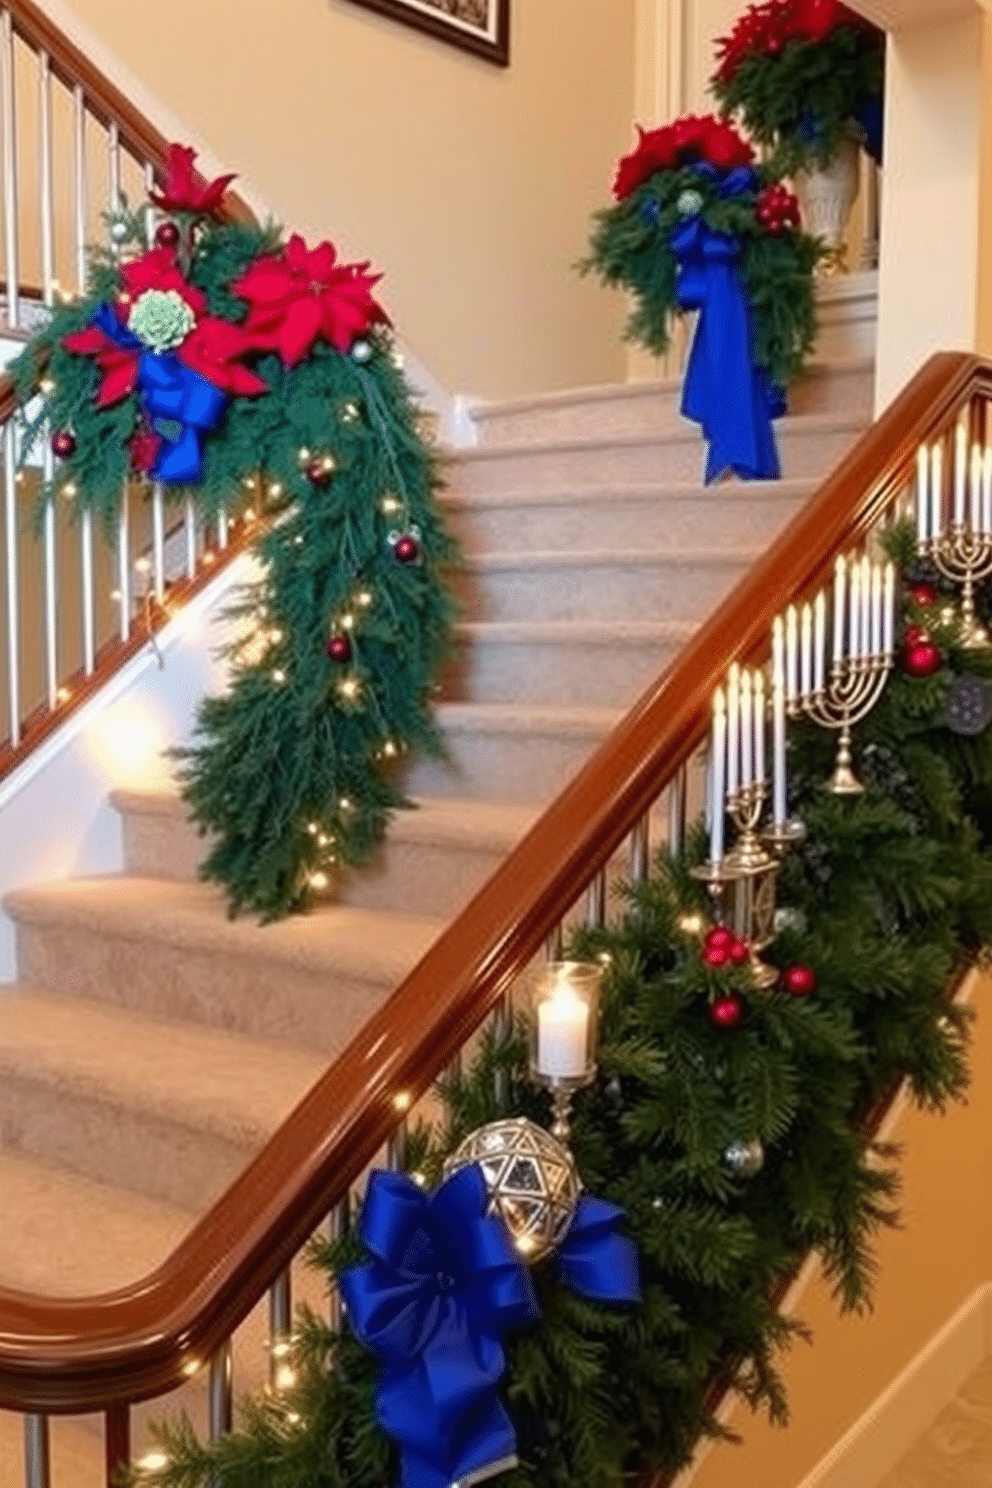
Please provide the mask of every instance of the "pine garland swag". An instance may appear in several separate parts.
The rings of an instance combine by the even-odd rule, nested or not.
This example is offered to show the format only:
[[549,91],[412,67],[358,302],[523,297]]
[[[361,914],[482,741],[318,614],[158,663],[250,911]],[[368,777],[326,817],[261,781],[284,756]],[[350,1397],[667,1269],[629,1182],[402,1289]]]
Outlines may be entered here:
[[[95,326],[101,314],[115,337],[125,338],[127,301],[150,300],[157,315],[184,316],[177,335],[197,321],[177,357],[205,342],[206,372],[232,395],[219,424],[204,433],[195,475],[164,487],[170,506],[192,496],[204,525],[246,503],[270,522],[257,547],[262,579],[244,589],[232,609],[247,631],[229,652],[230,690],[201,704],[194,746],[178,753],[183,793],[195,824],[214,838],[202,874],[224,885],[232,915],[247,908],[268,920],[304,907],[343,867],[363,860],[382,836],[390,810],[405,803],[396,766],[407,750],[442,752],[430,705],[434,684],[451,644],[452,605],[441,574],[458,558],[437,504],[438,473],[384,315],[372,297],[367,265],[338,265],[330,243],[309,252],[298,237],[286,244],[278,228],[216,223],[211,216],[227,178],[205,188],[192,173],[192,152],[173,145],[166,196],[172,216],[149,241],[147,210],[124,207],[110,225],[113,248],[92,250],[85,294],[60,304],[11,369],[23,404],[34,397],[43,366],[40,403],[25,425],[24,458],[54,429],[60,458],[40,497],[39,514],[54,500],[95,516],[110,538],[118,521],[122,491],[153,478],[183,425],[150,416],[136,351],[128,387],[126,359]],[[254,273],[273,265],[287,282],[293,271],[304,289],[275,330],[249,296]],[[307,347],[289,343],[293,316],[313,314],[313,300],[325,315]],[[307,275],[325,287],[308,298]]]
[[[946,666],[931,678],[895,674],[873,715],[855,731],[855,763],[868,787],[863,797],[839,799],[823,791],[837,741],[809,724],[790,733],[790,808],[808,825],[807,841],[787,857],[780,884],[781,928],[772,947],[775,965],[815,967],[817,986],[811,997],[757,991],[746,968],[704,966],[698,925],[706,897],[689,869],[707,853],[700,823],[682,859],[659,856],[649,881],[626,891],[626,913],[616,928],[579,932],[570,953],[608,959],[598,1081],[575,1098],[573,1148],[587,1189],[623,1206],[640,1255],[644,1301],[638,1308],[597,1307],[567,1290],[546,1264],[535,1271],[543,1321],[511,1342],[504,1397],[517,1427],[521,1466],[499,1479],[510,1488],[629,1488],[651,1472],[673,1472],[688,1459],[700,1434],[723,1435],[710,1409],[712,1382],[725,1380],[780,1422],[787,1411],[775,1353],[804,1330],[777,1315],[772,1299],[812,1246],[821,1251],[842,1308],[864,1308],[871,1297],[873,1234],[893,1220],[898,1181],[890,1153],[871,1148],[864,1135],[866,1116],[906,1077],[919,1104],[939,1110],[966,1087],[967,1014],[946,999],[947,982],[992,943],[992,734],[956,735],[945,724],[947,696],[961,672],[992,679],[992,652],[963,651],[957,619],[944,605],[938,631]],[[302,1314],[296,1338],[297,1386],[279,1398],[246,1402],[239,1432],[205,1446],[182,1419],[157,1428],[168,1464],[141,1479],[159,1488],[332,1485],[336,1488],[379,1488],[395,1479],[395,1457],[374,1420],[375,1362],[346,1331],[338,1338],[316,1316]],[[526,1032],[521,1021],[501,1042],[485,1036],[470,1070],[442,1082],[444,1125],[413,1132],[407,1160],[430,1184],[465,1133],[507,1111],[548,1123],[547,1096],[528,1081]],[[740,1027],[720,1030],[707,1017],[708,1002],[733,987],[746,1004]],[[761,1172],[744,1179],[725,1160],[729,1144],[757,1138],[765,1151]],[[359,1258],[354,1232],[338,1245],[314,1245],[312,1257],[330,1275]],[[496,1070],[504,1074],[505,1107],[496,1108]],[[896,530],[893,547],[912,541]]]

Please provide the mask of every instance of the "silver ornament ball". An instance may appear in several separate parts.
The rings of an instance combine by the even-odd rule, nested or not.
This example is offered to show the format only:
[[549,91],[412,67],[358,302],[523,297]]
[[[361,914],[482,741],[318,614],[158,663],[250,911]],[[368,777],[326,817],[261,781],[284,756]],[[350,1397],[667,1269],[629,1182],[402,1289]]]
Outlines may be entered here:
[[130,235],[128,224],[122,221],[114,221],[110,227],[110,234],[111,240],[115,243],[120,244],[126,241]]
[[350,354],[353,360],[361,364],[366,363],[371,360],[374,353],[374,349],[371,343],[362,337],[354,341],[352,345]]
[[531,1265],[550,1253],[564,1238],[573,1220],[582,1187],[572,1154],[548,1132],[522,1116],[489,1123],[469,1135],[444,1164],[444,1177],[476,1162],[483,1172],[490,1199],[488,1213],[499,1216],[505,1223],[522,1258]]
[[730,1143],[724,1151],[723,1158],[726,1167],[736,1176],[744,1178],[752,1178],[760,1172],[764,1164],[764,1151],[761,1141],[756,1137],[746,1141],[739,1140]]

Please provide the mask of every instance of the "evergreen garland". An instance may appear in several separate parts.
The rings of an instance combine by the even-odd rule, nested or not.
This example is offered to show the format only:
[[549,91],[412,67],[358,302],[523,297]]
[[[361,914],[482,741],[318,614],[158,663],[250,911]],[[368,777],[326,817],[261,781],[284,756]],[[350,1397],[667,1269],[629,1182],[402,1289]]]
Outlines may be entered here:
[[[643,1303],[633,1308],[599,1306],[577,1297],[543,1264],[534,1273],[543,1321],[511,1342],[503,1394],[517,1429],[521,1465],[501,1479],[510,1488],[619,1488],[686,1463],[701,1433],[722,1434],[711,1410],[713,1383],[729,1384],[781,1421],[787,1409],[774,1355],[803,1327],[776,1314],[775,1298],[811,1248],[819,1249],[842,1307],[861,1309],[870,1301],[874,1232],[894,1219],[897,1178],[891,1159],[865,1137],[868,1114],[906,1077],[919,1104],[938,1109],[965,1089],[967,1016],[945,996],[949,981],[982,954],[992,937],[992,734],[954,735],[944,723],[948,694],[960,672],[992,679],[992,651],[964,651],[957,618],[942,597],[939,607],[908,604],[907,620],[929,620],[946,664],[930,678],[894,673],[879,705],[854,735],[855,766],[867,785],[863,796],[839,798],[825,791],[837,740],[807,723],[790,730],[790,810],[806,822],[807,838],[785,860],[779,883],[780,928],[768,957],[780,968],[807,964],[819,983],[810,997],[757,989],[747,966],[707,967],[699,954],[705,891],[689,870],[707,855],[701,824],[679,859],[660,854],[648,882],[626,889],[620,925],[576,933],[569,954],[606,963],[598,1079],[574,1100],[573,1149],[587,1190],[623,1206],[641,1259]],[[303,1313],[295,1342],[297,1385],[279,1398],[247,1401],[239,1432],[206,1446],[182,1419],[157,1429],[168,1463],[141,1478],[156,1487],[380,1488],[396,1479],[396,1458],[373,1418],[376,1361],[350,1337]],[[501,1040],[486,1034],[468,1071],[442,1081],[444,1124],[412,1133],[408,1163],[431,1184],[463,1135],[499,1115],[520,1114],[548,1123],[548,1097],[528,1079],[526,1030],[522,1019]],[[354,1232],[338,1245],[315,1244],[312,1257],[331,1277],[360,1256]],[[707,1016],[711,1000],[734,989],[746,1004],[740,1026],[720,1029]],[[759,1139],[765,1164],[746,1178],[726,1161],[731,1144]],[[897,528],[891,545],[909,555],[913,536]]]
[[[234,287],[252,266],[296,252],[326,265],[335,255],[328,243],[309,256],[298,238],[286,246],[277,228],[216,223],[203,211],[181,172],[177,196],[197,209],[177,210],[149,243],[147,211],[124,208],[111,224],[114,249],[93,251],[85,295],[58,307],[12,368],[22,401],[33,398],[43,366],[42,398],[26,420],[25,458],[49,430],[62,435],[56,473],[42,491],[41,504],[69,498],[74,513],[92,512],[112,535],[128,482],[148,481],[158,439],[178,437],[169,420],[149,419],[140,385],[107,407],[96,401],[109,380],[107,359],[70,349],[65,340],[89,331],[101,307],[120,307],[127,275],[152,262],[206,300],[206,313],[240,336],[252,368],[230,362],[219,369],[236,391],[254,379],[261,392],[232,397],[221,424],[203,437],[201,470],[194,484],[166,486],[169,504],[191,497],[204,524],[247,505],[265,522],[256,550],[263,578],[244,589],[232,610],[246,629],[229,651],[230,690],[201,704],[195,745],[179,753],[183,794],[195,823],[214,838],[201,872],[225,886],[231,913],[250,908],[267,920],[300,908],[344,866],[362,860],[381,837],[390,809],[404,803],[394,764],[409,749],[441,752],[429,697],[450,644],[452,609],[440,573],[456,556],[435,501],[439,475],[383,316],[368,294],[366,265],[338,266],[327,275],[360,297],[371,322],[346,353],[322,331],[302,357],[288,359],[252,329],[250,308]],[[192,153],[172,146],[181,166],[191,169]]]

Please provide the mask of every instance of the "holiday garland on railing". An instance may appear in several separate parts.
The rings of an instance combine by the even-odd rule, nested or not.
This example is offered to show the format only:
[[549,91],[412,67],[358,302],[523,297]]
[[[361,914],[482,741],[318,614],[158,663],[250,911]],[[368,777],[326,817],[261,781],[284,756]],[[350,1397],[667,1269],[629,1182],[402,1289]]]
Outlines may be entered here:
[[668,350],[672,319],[692,309],[701,313],[685,378],[681,411],[701,424],[710,443],[706,480],[731,470],[745,478],[771,478],[780,474],[770,420],[784,412],[784,389],[799,373],[815,339],[813,272],[821,252],[817,242],[799,231],[798,202],[769,167],[756,164],[752,148],[726,121],[690,116],[653,130],[640,130],[637,148],[619,162],[613,189],[615,204],[598,212],[584,271],[595,271],[606,285],[628,289],[635,298],[625,335],[658,356]]
[[[774,1353],[802,1325],[779,1317],[773,1298],[812,1247],[819,1251],[844,1307],[861,1308],[870,1298],[872,1232],[892,1218],[897,1176],[865,1139],[865,1120],[904,1077],[921,1105],[938,1108],[964,1088],[966,1017],[947,997],[948,986],[992,938],[992,651],[966,648],[953,602],[928,580],[909,591],[902,664],[855,738],[856,765],[867,787],[863,795],[839,796],[825,790],[836,741],[809,722],[790,733],[790,811],[803,819],[808,833],[782,865],[777,934],[765,957],[780,970],[776,986],[761,991],[753,980],[746,947],[725,929],[705,931],[706,893],[691,871],[707,848],[700,825],[684,858],[660,858],[648,882],[630,891],[619,927],[580,932],[572,953],[606,965],[598,1079],[574,1098],[573,1151],[585,1184],[627,1215],[624,1228],[640,1255],[641,1302],[579,1295],[553,1257],[532,1269],[534,1297],[518,1307],[500,1390],[520,1464],[500,1478],[510,1488],[618,1488],[684,1464],[701,1433],[720,1431],[709,1407],[714,1382],[724,1382],[780,1420],[787,1410]],[[332,1485],[373,1488],[397,1481],[397,1452],[383,1428],[381,1367],[348,1327],[338,1336],[312,1314],[302,1315],[295,1344],[297,1384],[283,1395],[246,1402],[242,1430],[207,1447],[184,1421],[160,1428],[167,1464],[141,1477],[158,1488]],[[527,1042],[522,1021],[502,1040],[486,1037],[469,1071],[442,1082],[445,1126],[412,1135],[408,1159],[423,1186],[439,1182],[445,1161],[466,1135],[507,1114],[548,1123],[548,1097],[529,1078]],[[366,1216],[341,1245],[317,1245],[314,1258],[333,1276],[361,1259]],[[889,542],[917,581],[914,533],[898,528]],[[405,1458],[404,1488],[426,1488],[445,1481]],[[979,718],[955,700],[969,686],[989,705]],[[460,1285],[438,1273],[439,1288]]]
[[169,499],[191,496],[204,523],[248,500],[254,516],[270,520],[256,548],[262,574],[236,605],[244,631],[230,652],[231,688],[201,706],[197,742],[180,759],[185,799],[198,826],[215,837],[202,871],[225,886],[232,913],[247,907],[269,919],[301,906],[331,881],[338,866],[362,860],[380,837],[390,809],[403,802],[390,763],[408,749],[440,750],[428,700],[450,637],[451,607],[438,571],[455,556],[435,502],[436,473],[367,264],[342,264],[328,241],[310,251],[296,234],[286,242],[278,231],[213,220],[230,176],[207,184],[194,173],[194,151],[173,145],[164,190],[151,196],[154,208],[170,214],[149,236],[152,209],[120,210],[111,223],[112,249],[93,253],[87,291],[80,299],[61,304],[12,369],[25,402],[35,394],[38,366],[47,361],[40,408],[27,429],[26,452],[50,431],[58,466],[42,500],[70,499],[74,512],[93,512],[113,535],[128,482],[162,482]]

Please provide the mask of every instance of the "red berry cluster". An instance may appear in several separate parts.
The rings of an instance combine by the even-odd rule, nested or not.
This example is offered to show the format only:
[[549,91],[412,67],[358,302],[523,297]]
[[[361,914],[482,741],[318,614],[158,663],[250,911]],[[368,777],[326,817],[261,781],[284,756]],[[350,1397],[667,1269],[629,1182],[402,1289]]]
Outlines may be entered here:
[[758,222],[769,233],[777,236],[789,229],[799,228],[800,223],[800,212],[798,198],[781,183],[766,186],[759,196],[755,214]]

